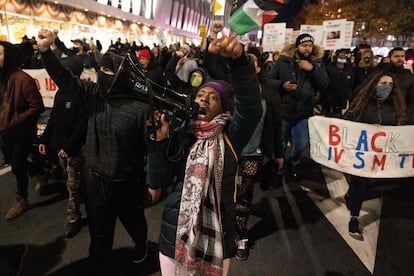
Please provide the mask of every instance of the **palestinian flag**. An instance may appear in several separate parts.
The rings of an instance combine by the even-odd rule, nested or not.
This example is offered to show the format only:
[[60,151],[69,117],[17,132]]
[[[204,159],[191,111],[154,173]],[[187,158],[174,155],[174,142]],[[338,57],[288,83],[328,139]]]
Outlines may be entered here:
[[276,17],[283,7],[283,4],[287,1],[283,0],[248,0],[243,6],[236,10],[231,16],[228,21],[229,26],[238,34],[241,35],[246,33],[254,29],[272,21]]

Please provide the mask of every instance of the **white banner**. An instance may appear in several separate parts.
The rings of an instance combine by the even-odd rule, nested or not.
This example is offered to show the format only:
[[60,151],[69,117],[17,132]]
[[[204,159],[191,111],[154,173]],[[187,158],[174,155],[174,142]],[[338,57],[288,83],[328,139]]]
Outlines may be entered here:
[[53,107],[54,99],[54,97],[58,89],[58,88],[45,69],[26,69],[22,70],[24,71],[32,77],[36,82],[38,88],[42,96],[44,105],[49,108]]
[[[58,87],[54,82],[45,69],[24,69],[24,71],[32,77],[35,81],[40,92],[42,96],[45,107],[49,108],[53,108],[54,98],[56,93],[58,89]],[[96,82],[97,77],[94,69],[84,69],[81,75],[81,79],[87,80],[89,81]]]
[[323,40],[323,31],[324,27],[321,25],[301,25],[300,28],[300,33],[307,33],[313,36],[314,40],[314,44],[321,46],[322,46]]
[[286,23],[268,23],[264,25],[263,35],[263,39],[262,42],[263,52],[271,52],[275,50],[280,49],[279,50],[283,48],[285,44],[286,34]]
[[353,175],[370,178],[391,178],[414,177],[414,145],[412,135],[414,132],[414,125],[400,126],[391,126],[375,125],[360,123],[340,119],[315,116],[309,119],[310,151],[310,155],[313,160],[327,167]]

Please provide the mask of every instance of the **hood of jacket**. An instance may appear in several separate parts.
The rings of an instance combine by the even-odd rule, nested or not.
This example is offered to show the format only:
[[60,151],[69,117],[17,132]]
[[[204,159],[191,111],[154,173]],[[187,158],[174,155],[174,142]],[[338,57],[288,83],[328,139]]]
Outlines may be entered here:
[[195,69],[190,72],[189,77],[189,82],[190,80],[191,75],[195,72],[199,72],[203,77],[203,85],[206,81],[207,82],[211,80],[211,77],[205,69],[201,67],[199,67]]
[[[112,52],[106,52],[103,57],[110,57],[113,63],[109,68],[113,70],[115,74],[113,78],[111,86],[111,90],[107,96],[111,97],[112,96],[119,96],[121,95],[128,96],[133,94],[133,86],[134,84],[132,75],[132,69],[126,60],[122,66],[122,63],[125,57]],[[134,63],[138,65],[138,62],[133,55],[129,56],[132,58]],[[98,64],[99,69],[100,64]],[[98,83],[99,85],[99,80]]]
[[3,83],[7,83],[8,80],[11,74],[19,69],[22,62],[22,56],[23,56],[21,48],[18,46],[4,41],[0,41],[0,45],[4,47],[4,61],[3,68],[0,68],[0,79]]
[[[284,47],[281,51],[280,57],[284,57],[291,58],[295,59],[295,56],[297,48],[296,49],[295,42]],[[313,47],[311,55],[311,60],[314,61],[322,59],[324,54],[323,48],[321,46],[317,45],[314,44]]]

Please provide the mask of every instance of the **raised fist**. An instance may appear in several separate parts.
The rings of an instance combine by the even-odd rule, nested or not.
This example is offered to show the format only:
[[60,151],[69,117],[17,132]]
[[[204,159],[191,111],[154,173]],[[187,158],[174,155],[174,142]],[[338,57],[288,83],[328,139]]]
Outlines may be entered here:
[[243,51],[243,45],[239,42],[235,36],[223,36],[223,37],[216,39],[213,40],[209,45],[208,51],[212,53],[218,54],[224,57],[231,57],[232,59],[236,59],[240,57],[242,55]]
[[49,30],[45,29],[41,29],[38,34],[37,44],[40,52],[45,52],[49,49],[50,45],[54,43],[56,38],[56,37],[55,33]]

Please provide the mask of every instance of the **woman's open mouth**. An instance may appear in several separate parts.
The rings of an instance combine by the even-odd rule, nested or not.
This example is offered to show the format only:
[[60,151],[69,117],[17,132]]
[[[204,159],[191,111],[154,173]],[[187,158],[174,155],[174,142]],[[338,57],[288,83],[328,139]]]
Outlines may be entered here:
[[207,110],[204,106],[200,106],[198,109],[198,114],[201,115],[206,115],[207,114]]

